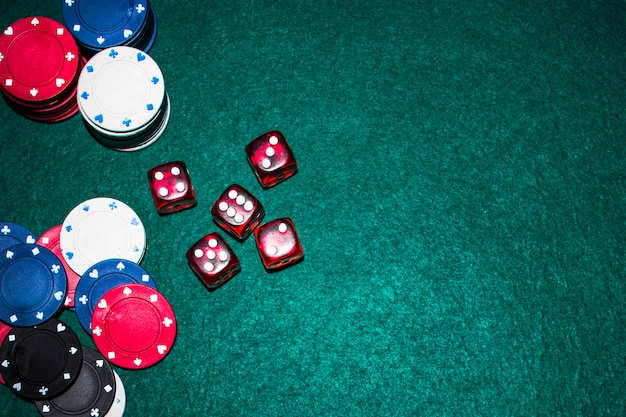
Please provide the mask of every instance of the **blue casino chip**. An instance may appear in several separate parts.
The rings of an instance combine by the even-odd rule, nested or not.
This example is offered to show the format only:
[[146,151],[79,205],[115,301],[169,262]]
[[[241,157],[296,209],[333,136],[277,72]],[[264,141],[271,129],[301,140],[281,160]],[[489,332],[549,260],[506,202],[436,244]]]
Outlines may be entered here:
[[31,327],[42,323],[56,315],[61,309],[66,296],[67,288],[67,280],[65,271],[61,262],[57,256],[47,248],[36,244],[22,243],[12,246],[0,252],[0,321],[14,327]]
[[156,39],[158,25],[156,13],[155,13],[153,8],[149,6],[149,14],[148,21],[145,27],[142,32],[143,32],[142,36],[137,38],[138,39],[126,45],[129,45],[147,52],[151,49]]
[[147,0],[64,0],[62,4],[62,13],[65,24],[69,29],[78,43],[82,46],[96,51],[119,45],[131,45],[137,39],[142,37],[142,31],[149,25],[151,6]]
[[11,246],[21,243],[36,243],[36,237],[28,230],[24,227],[18,224],[5,222],[6,223],[0,223],[0,252]]
[[75,311],[81,325],[87,333],[91,335],[91,319],[94,308],[103,295],[111,289],[123,284],[143,284],[156,289],[156,285],[151,275],[136,263],[123,259],[108,259],[99,262],[89,268],[81,277],[76,287],[75,300]]

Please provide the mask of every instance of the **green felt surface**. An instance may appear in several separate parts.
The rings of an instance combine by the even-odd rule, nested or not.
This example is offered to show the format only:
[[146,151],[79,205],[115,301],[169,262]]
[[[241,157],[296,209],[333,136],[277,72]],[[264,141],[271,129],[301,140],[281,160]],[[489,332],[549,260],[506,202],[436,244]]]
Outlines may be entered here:
[[[133,206],[145,224],[148,246],[143,263],[178,314],[178,339],[169,356],[152,368],[140,371],[117,369],[128,391],[127,416],[583,416],[626,415],[625,373],[626,185],[626,3],[620,0],[590,1],[253,1],[153,0],[160,31],[150,54],[162,69],[172,104],[171,120],[162,138],[147,149],[129,154],[106,149],[89,136],[79,116],[50,126],[28,121],[0,103],[0,154],[2,158],[0,219],[20,223],[38,234],[57,224],[81,201],[104,194]],[[252,238],[240,243],[228,239],[242,263],[242,272],[218,291],[208,293],[186,264],[185,251],[199,238],[216,229],[209,209],[225,187],[235,181],[250,190],[264,203],[268,220],[285,216],[294,220],[306,254],[304,262],[272,275],[264,271]],[[274,188],[263,191],[245,160],[244,146],[255,137],[279,128],[293,147],[300,173]],[[177,158],[186,161],[199,199],[196,208],[168,216],[156,214],[145,175],[151,167]],[[61,1],[2,1],[0,27],[31,14],[61,19]],[[5,387],[0,387],[0,416],[37,416],[34,406],[17,398]],[[60,318],[74,327],[85,345],[94,346],[68,310]]]

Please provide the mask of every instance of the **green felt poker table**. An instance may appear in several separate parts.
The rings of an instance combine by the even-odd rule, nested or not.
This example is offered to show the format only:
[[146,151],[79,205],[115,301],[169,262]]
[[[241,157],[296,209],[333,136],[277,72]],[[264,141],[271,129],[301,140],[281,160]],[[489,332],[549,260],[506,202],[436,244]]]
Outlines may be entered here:
[[[153,0],[159,32],[149,54],[161,68],[171,104],[171,118],[161,138],[144,149],[128,153],[106,148],[91,136],[79,114],[63,122],[49,124],[31,121],[0,102],[0,220],[21,224],[37,235],[56,225],[79,203],[101,195],[121,200],[134,209],[145,225],[147,246],[142,262],[175,312],[178,326],[175,344],[164,360],[144,370],[115,368],[127,389],[126,416],[583,416],[626,415],[626,3],[622,0],[574,1],[250,1]],[[262,202],[268,220],[289,216],[296,226],[305,254],[304,261],[272,274],[265,270],[252,237],[241,242],[225,237],[241,262],[241,272],[216,291],[208,291],[189,266],[184,254],[199,238],[218,229],[209,211],[221,192],[233,182],[244,186]],[[292,147],[299,173],[270,189],[261,188],[246,159],[245,147],[254,137],[279,129]],[[186,162],[197,197],[196,207],[168,215],[158,215],[148,186],[147,171],[173,159]],[[27,16],[46,16],[62,22],[61,0],[3,2],[0,27]],[[0,416],[38,416],[35,407],[0,385]],[[58,317],[75,329],[83,345],[95,346],[70,309]]]

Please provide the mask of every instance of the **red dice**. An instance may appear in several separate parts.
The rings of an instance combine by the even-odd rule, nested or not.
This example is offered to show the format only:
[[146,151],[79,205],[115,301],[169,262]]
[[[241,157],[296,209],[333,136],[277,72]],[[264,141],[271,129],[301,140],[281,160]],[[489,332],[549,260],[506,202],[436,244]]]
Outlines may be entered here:
[[169,214],[190,208],[196,205],[196,199],[195,194],[185,162],[179,161],[174,161],[151,168],[148,173],[148,178],[153,199],[158,212],[161,214]]
[[257,248],[264,266],[268,270],[278,270],[303,260],[304,254],[301,243],[297,235],[295,227],[290,218],[282,218],[267,223],[260,226],[254,230],[255,239]]
[[215,289],[227,282],[241,270],[240,262],[238,258],[219,233],[214,232],[207,235],[198,241],[187,251],[186,255],[189,265],[194,272],[210,290]]
[[249,191],[236,184],[232,184],[222,194],[215,203],[211,211],[215,222],[232,236],[241,241],[245,240],[259,224],[265,215],[264,209],[260,202]]
[[277,131],[271,131],[255,139],[246,146],[247,157],[256,177],[264,188],[269,188],[278,184],[297,173],[297,166],[295,158],[291,149],[281,132]]

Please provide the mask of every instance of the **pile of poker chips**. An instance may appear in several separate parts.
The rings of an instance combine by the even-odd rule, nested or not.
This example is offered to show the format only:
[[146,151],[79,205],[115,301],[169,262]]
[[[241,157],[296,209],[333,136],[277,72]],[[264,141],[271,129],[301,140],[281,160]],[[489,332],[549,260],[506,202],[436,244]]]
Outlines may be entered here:
[[[13,223],[0,223],[0,381],[18,396],[34,403],[42,416],[80,415],[123,416],[126,394],[121,380],[111,366],[136,370],[153,366],[165,358],[174,344],[177,326],[174,312],[168,301],[156,288],[156,283],[149,273],[139,265],[145,253],[146,243],[144,226],[136,213],[122,201],[107,197],[97,197],[82,202],[68,213],[62,224],[52,227],[37,239],[26,227]],[[57,318],[63,307],[72,310],[71,301],[82,328],[92,337],[96,349],[81,345],[75,331]],[[80,278],[68,281],[70,271]],[[76,297],[67,297],[71,293],[76,293]]]
[[129,46],[148,52],[155,40],[157,32],[157,21],[156,14],[148,0],[62,0],[62,14],[66,25],[71,31],[81,49],[86,56],[90,56],[104,49],[114,46]]
[[134,151],[142,149],[155,142],[163,133],[169,120],[170,110],[169,98],[166,92],[163,75],[157,63],[146,53],[139,49],[127,46],[116,46],[99,52],[87,61],[79,76],[77,91],[79,109],[88,130],[94,138],[106,147],[121,151]]
[[34,121],[53,123],[63,121],[80,112],[89,133],[105,147],[121,151],[134,151],[143,149],[158,140],[167,126],[170,115],[170,102],[165,90],[163,75],[158,65],[147,53],[156,39],[157,29],[156,13],[149,2],[144,0],[63,0],[62,12],[66,26],[47,17],[35,16],[21,19],[8,26],[0,36],[0,91],[8,105],[18,113]]
[[79,112],[76,100],[76,90],[78,79],[84,60],[74,38],[64,25],[54,20],[43,16],[32,16],[18,20],[6,28],[0,36],[0,90],[7,104],[18,113],[31,120],[48,123],[62,122]]

